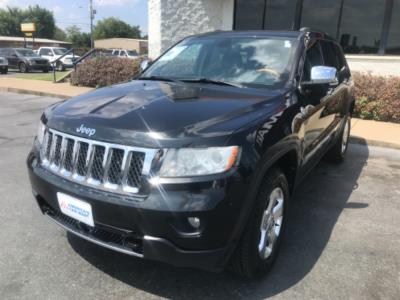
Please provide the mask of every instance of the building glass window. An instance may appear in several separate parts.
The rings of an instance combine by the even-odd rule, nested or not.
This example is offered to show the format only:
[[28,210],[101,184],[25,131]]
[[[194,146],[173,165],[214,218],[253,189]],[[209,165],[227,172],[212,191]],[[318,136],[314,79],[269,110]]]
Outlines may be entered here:
[[334,37],[336,36],[337,27],[337,23],[339,15],[340,7],[340,0],[303,0],[303,4],[301,20],[301,27],[309,27],[314,29],[323,31]]
[[393,54],[400,55],[400,0],[394,0],[391,19],[390,27],[389,32],[387,46],[386,50],[386,54]]
[[236,0],[235,19],[235,29],[240,30],[258,30],[263,29],[264,18],[265,4],[265,0]]
[[377,53],[379,48],[384,14],[384,1],[368,0],[344,0],[342,20],[339,29],[340,35],[339,39],[343,48],[346,53],[358,53],[362,54]]
[[[242,30],[260,30],[264,29],[273,30],[290,30],[296,27],[308,27],[326,32],[340,42],[345,53],[364,54],[375,54],[379,53],[394,54],[400,54],[400,0],[281,0],[235,0],[235,29]],[[393,9],[389,9],[393,3]],[[387,8],[385,17],[385,6]],[[390,19],[390,26],[387,24]]]
[[291,0],[267,0],[265,16],[264,28],[271,30],[289,30],[293,29],[294,22],[295,18],[296,4],[297,1]]

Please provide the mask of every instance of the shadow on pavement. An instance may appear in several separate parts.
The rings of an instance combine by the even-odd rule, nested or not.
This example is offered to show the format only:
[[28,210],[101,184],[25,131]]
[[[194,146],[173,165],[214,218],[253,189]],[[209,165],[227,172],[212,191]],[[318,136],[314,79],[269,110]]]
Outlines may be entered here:
[[91,244],[68,233],[68,239],[74,250],[92,265],[116,279],[136,288],[155,295],[174,299],[229,298],[254,298],[259,299],[269,297],[284,291],[295,285],[300,281],[311,271],[321,255],[329,240],[334,227],[343,209],[362,209],[368,206],[362,203],[347,202],[353,190],[358,188],[357,182],[363,168],[366,164],[369,154],[367,146],[351,144],[344,164],[336,165],[321,162],[301,185],[292,199],[286,237],[282,244],[281,252],[276,263],[267,277],[256,281],[246,281],[227,273],[215,274],[197,270],[176,268],[163,264],[134,258],[107,250]]

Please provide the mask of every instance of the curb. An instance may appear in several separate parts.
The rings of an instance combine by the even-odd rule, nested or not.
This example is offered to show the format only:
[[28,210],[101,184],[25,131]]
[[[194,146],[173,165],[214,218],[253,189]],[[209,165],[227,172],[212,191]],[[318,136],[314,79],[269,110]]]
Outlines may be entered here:
[[364,145],[371,146],[383,147],[387,148],[398,149],[400,150],[400,145],[398,144],[381,141],[375,140],[365,139],[360,137],[354,136],[350,136],[350,138],[349,142],[353,143],[354,144]]
[[4,87],[0,87],[0,91],[7,92],[11,92],[21,94],[27,94],[39,96],[48,97],[54,97],[64,99],[71,97],[72,96],[59,94],[45,92],[35,91],[18,88]]

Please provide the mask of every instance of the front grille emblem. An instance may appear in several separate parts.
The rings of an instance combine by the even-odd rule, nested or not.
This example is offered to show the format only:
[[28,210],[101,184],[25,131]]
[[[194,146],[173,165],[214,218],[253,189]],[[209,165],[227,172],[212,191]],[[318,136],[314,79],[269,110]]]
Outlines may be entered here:
[[96,129],[87,127],[85,127],[82,123],[81,126],[77,128],[76,127],[76,132],[79,133],[85,134],[89,136],[89,137],[93,136],[96,132]]

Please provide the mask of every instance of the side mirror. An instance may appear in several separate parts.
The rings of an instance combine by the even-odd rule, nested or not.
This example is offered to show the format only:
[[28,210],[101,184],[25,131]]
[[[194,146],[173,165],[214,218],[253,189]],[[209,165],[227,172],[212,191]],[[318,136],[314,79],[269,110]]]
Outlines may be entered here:
[[311,70],[310,82],[306,82],[306,84],[322,84],[337,85],[338,83],[337,73],[337,69],[333,67],[325,66],[313,66]]
[[151,65],[151,61],[147,59],[145,60],[143,60],[140,64],[140,68],[142,72],[146,69]]

